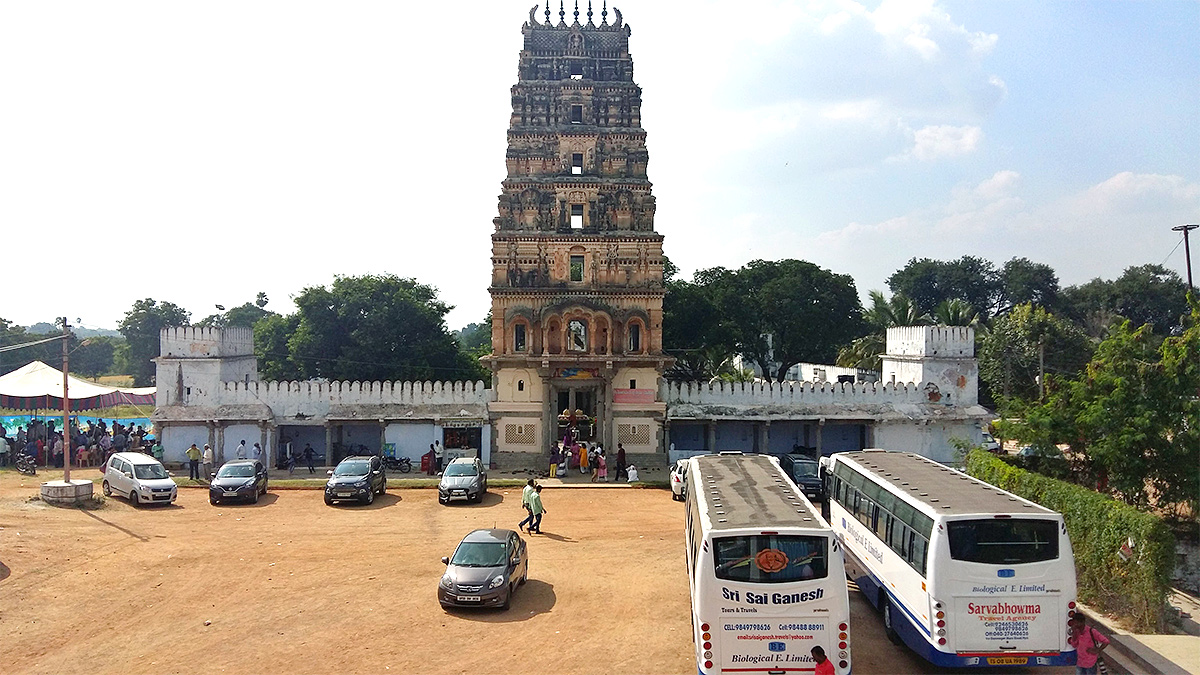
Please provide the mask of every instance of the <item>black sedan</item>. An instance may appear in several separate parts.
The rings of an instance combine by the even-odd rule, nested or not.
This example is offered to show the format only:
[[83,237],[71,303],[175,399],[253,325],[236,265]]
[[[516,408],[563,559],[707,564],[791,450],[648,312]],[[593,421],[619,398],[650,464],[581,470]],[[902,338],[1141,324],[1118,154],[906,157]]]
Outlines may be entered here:
[[368,504],[372,503],[377,495],[384,494],[386,490],[386,476],[379,455],[347,457],[340,462],[335,469],[329,472],[330,477],[325,488],[325,504],[330,505],[339,500],[354,500]]
[[503,529],[482,529],[473,531],[464,537],[451,557],[442,557],[442,562],[448,566],[438,585],[438,600],[444,609],[453,606],[468,607],[498,607],[508,610],[515,587],[525,584],[528,577],[528,556],[524,540],[514,531]]
[[210,478],[210,503],[215,505],[224,500],[247,500],[257,504],[260,495],[265,495],[268,487],[268,473],[261,461],[250,459],[240,459],[227,462]]

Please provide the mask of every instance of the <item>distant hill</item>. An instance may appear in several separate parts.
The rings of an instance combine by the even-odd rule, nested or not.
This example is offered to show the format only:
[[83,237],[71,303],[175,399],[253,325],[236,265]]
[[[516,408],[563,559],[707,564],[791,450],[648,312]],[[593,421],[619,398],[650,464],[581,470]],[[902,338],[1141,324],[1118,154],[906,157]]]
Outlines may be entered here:
[[[72,331],[78,338],[101,337],[123,337],[119,331],[110,329],[94,329],[77,327],[73,327]],[[59,333],[60,329],[52,323],[40,322],[24,328],[28,334],[42,334]]]

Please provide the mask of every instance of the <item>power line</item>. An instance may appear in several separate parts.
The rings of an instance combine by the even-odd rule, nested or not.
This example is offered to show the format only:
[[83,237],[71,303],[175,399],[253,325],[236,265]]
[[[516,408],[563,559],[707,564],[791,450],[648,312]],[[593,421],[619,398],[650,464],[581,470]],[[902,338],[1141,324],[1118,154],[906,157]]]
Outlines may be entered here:
[[65,337],[61,334],[48,338],[32,342],[11,345],[0,347],[0,353],[6,352],[38,345],[63,339]]

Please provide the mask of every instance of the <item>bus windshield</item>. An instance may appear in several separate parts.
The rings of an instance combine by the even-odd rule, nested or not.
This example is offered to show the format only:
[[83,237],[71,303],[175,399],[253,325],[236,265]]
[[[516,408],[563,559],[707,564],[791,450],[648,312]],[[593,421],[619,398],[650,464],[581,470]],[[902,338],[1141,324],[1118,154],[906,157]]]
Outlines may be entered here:
[[1058,559],[1059,553],[1059,525],[1056,521],[1036,519],[1000,519],[957,521],[947,523],[949,543],[952,559],[962,561],[1002,565],[1040,562]]
[[828,574],[827,563],[828,538],[820,536],[782,535],[748,535],[713,538],[715,570],[717,578],[725,580],[754,583],[783,583],[826,578]]

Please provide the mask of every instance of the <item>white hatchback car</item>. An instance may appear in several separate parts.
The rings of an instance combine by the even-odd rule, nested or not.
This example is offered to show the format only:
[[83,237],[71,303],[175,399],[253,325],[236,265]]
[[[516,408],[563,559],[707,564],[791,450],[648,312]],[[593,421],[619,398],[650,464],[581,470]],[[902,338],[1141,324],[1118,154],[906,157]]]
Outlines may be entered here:
[[112,455],[105,467],[102,489],[105,496],[110,496],[114,493],[127,497],[132,504],[137,505],[141,503],[173,503],[177,496],[177,487],[170,474],[160,462],[151,456],[136,452],[120,452]]
[[670,472],[670,485],[672,492],[672,499],[679,501],[685,501],[687,497],[686,492],[686,483],[687,459],[679,459]]

